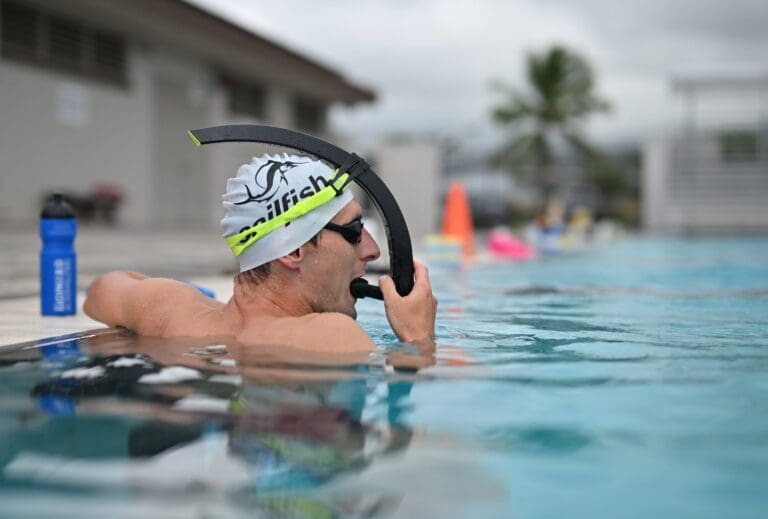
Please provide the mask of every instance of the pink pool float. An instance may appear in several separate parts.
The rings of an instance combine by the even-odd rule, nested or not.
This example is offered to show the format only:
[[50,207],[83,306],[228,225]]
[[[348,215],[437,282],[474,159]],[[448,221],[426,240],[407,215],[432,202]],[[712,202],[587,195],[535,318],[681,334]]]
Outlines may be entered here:
[[494,256],[517,261],[525,261],[534,258],[534,249],[529,245],[512,234],[504,230],[494,229],[489,234],[487,238],[487,248]]

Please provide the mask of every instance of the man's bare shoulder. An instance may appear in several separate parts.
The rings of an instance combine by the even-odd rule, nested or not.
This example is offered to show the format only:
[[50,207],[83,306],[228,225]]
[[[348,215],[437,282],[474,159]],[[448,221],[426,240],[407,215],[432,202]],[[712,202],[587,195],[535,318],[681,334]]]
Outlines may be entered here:
[[[205,335],[204,330],[198,328],[207,328],[211,326],[204,318],[200,311],[210,310],[212,306],[221,306],[221,304],[205,296],[197,289],[185,283],[176,280],[164,278],[148,278],[137,285],[135,294],[132,300],[132,312],[137,318],[136,328],[137,333],[163,335]],[[194,320],[191,316],[198,316]]]
[[177,280],[166,278],[148,278],[137,283],[136,289],[139,294],[146,297],[150,297],[157,301],[169,300],[173,302],[177,302],[181,300],[193,300],[202,299],[204,296],[195,288],[186,283]]
[[341,313],[333,312],[311,314],[304,317],[309,327],[311,327],[314,333],[322,335],[323,340],[354,344],[362,343],[373,346],[373,342],[367,334],[357,322],[349,316]]
[[371,339],[355,320],[348,316],[340,313],[330,312],[326,313],[316,313],[298,317],[289,317],[260,320],[246,327],[239,338],[243,343],[266,344],[279,344],[318,351],[337,352],[370,351],[376,347]]
[[171,310],[179,305],[203,300],[204,296],[195,288],[185,283],[173,279],[163,278],[146,278],[135,283],[130,289],[125,291],[126,302],[132,310],[141,313],[166,309]]
[[152,335],[163,335],[174,312],[179,306],[198,301],[202,302],[205,297],[194,288],[186,284],[172,279],[148,277],[140,274],[124,271],[114,271],[97,278],[89,288],[84,306],[87,315],[110,326],[124,326],[141,334]]
[[191,297],[199,293],[196,289],[185,283],[172,279],[156,277],[150,277],[130,271],[113,271],[96,278],[88,290],[88,296],[93,295],[93,291],[107,294],[128,292],[134,295],[153,295],[173,297]]

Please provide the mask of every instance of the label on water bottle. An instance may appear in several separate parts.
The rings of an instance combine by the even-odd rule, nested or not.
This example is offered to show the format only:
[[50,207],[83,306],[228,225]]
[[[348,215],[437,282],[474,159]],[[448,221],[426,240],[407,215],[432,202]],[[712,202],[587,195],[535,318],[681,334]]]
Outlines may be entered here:
[[68,303],[71,297],[70,288],[72,272],[72,263],[70,259],[66,258],[57,258],[53,261],[54,277],[53,275],[54,285],[54,299],[53,312],[64,312],[69,310]]

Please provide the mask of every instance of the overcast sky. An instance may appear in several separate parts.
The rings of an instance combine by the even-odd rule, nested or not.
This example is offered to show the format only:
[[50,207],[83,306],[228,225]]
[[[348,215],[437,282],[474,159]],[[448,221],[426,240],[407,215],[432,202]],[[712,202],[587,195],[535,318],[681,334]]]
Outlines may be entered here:
[[489,85],[494,79],[523,86],[524,53],[561,42],[589,58],[597,75],[599,93],[613,103],[613,113],[596,116],[587,129],[593,138],[602,142],[641,141],[679,127],[681,102],[670,89],[670,76],[682,70],[727,66],[768,64],[768,0],[505,0],[187,0],[317,60],[353,81],[377,91],[378,99],[374,105],[334,110],[331,123],[343,133],[357,134],[366,145],[389,133],[412,132],[454,137],[475,147],[497,140],[499,134],[490,121],[489,111],[501,99]]

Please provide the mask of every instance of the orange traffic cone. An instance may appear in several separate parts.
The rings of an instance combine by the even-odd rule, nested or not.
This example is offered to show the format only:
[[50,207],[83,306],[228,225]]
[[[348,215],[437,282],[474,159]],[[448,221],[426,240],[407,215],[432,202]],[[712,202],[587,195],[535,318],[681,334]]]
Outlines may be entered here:
[[447,193],[442,222],[442,234],[455,237],[461,241],[464,256],[470,256],[474,254],[474,245],[473,226],[468,197],[464,185],[459,182],[453,182],[450,185]]

